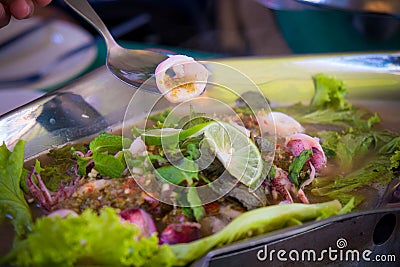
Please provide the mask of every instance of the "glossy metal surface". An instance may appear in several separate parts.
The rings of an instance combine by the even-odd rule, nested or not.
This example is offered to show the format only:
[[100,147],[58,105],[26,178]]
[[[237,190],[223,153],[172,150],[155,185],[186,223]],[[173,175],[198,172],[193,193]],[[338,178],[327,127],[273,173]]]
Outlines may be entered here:
[[[13,147],[19,138],[27,140],[25,158],[30,158],[55,146],[90,137],[103,131],[115,130],[121,127],[127,107],[133,95],[142,99],[135,108],[131,121],[141,120],[145,111],[152,108],[152,100],[146,92],[136,90],[113,76],[104,66],[62,88],[33,102],[0,117],[0,142],[4,141],[9,148]],[[277,58],[231,58],[217,61],[240,70],[254,81],[273,103],[286,104],[300,101],[307,102],[312,95],[312,86],[311,75],[321,72],[343,79],[349,88],[349,96],[353,102],[367,107],[374,111],[378,111],[384,122],[384,128],[400,132],[399,116],[400,112],[400,68],[399,53],[386,54],[328,55]],[[396,254],[399,261],[398,249],[400,245],[400,229],[399,180],[395,180],[384,190],[382,195],[377,195],[374,208],[286,229],[257,237],[212,251],[193,265],[198,266],[265,266],[269,262],[259,260],[256,255],[267,245],[270,250],[287,249],[325,249],[329,246],[336,248],[336,243],[339,238],[343,238],[347,241],[349,249],[370,250],[375,254]],[[379,239],[382,229],[393,229],[387,240]],[[333,265],[330,260],[321,262],[309,262],[320,266]],[[288,263],[275,261],[274,265],[283,265]],[[386,266],[397,266],[388,262]],[[369,266],[361,261],[361,266]],[[358,262],[349,262],[355,266]],[[164,108],[169,105],[165,101]]]
[[64,0],[68,5],[95,27],[104,38],[107,46],[107,61],[106,63],[109,70],[119,79],[136,88],[140,88],[151,93],[160,94],[155,84],[152,86],[140,87],[153,73],[158,64],[167,58],[167,54],[146,50],[137,50],[125,49],[118,45],[101,19],[86,0]]

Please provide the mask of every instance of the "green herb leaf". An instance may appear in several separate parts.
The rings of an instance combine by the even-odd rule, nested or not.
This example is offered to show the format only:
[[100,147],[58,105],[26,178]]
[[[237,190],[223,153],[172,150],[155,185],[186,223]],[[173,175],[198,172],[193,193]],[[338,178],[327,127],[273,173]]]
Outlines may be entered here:
[[289,167],[289,178],[295,185],[299,185],[298,178],[303,167],[306,162],[310,157],[312,154],[312,150],[304,150],[298,155],[300,156],[295,157]]
[[171,183],[174,184],[178,185],[185,181],[186,181],[187,177],[184,172],[172,165],[168,165],[159,168],[155,170],[155,172],[158,177]]
[[192,185],[194,179],[198,181],[198,165],[194,161],[184,158],[178,166],[169,165],[161,167],[155,170],[156,174],[163,179],[171,183],[178,185],[185,181],[186,181],[188,185]]
[[124,147],[129,147],[131,142],[133,142],[131,140],[127,138],[123,138],[122,136],[106,133],[101,133],[101,134],[91,141],[89,147],[93,154],[98,153],[102,153],[106,152],[109,154],[114,154],[122,150],[124,145]]
[[189,159],[190,157],[193,161],[194,160],[198,159],[201,155],[201,153],[199,149],[195,144],[191,143],[187,145],[186,149],[186,153],[188,153]]
[[164,123],[166,119],[170,114],[171,113],[171,109],[169,108],[164,111],[153,115],[148,116],[148,119],[151,120],[158,122]]
[[100,174],[100,175],[112,178],[116,178],[121,177],[125,169],[125,165],[117,158],[111,155],[97,153],[93,155],[93,157],[95,168]]
[[199,197],[197,190],[197,188],[193,186],[190,186],[188,189],[187,199],[193,212],[194,217],[198,222],[205,214],[205,210],[203,206],[202,205],[201,199]]
[[389,169],[391,170],[395,170],[399,168],[400,164],[400,150],[398,150],[393,154],[394,155],[390,157],[390,161],[391,163]]
[[178,123],[178,127],[184,129],[182,130],[188,129],[196,125],[201,124],[207,123],[211,121],[212,121],[212,119],[205,116],[205,113],[200,113],[195,111],[193,107],[194,106],[190,106],[190,110],[189,115],[185,116],[180,119]]
[[13,152],[10,152],[7,148],[4,142],[0,148],[0,217],[8,216],[12,217],[12,223],[18,236],[21,237],[25,235],[30,228],[32,223],[32,219],[29,207],[24,197],[23,192],[20,186],[20,178],[23,171],[25,141],[19,140],[15,146]]
[[269,181],[273,179],[276,175],[276,168],[273,166],[272,165],[267,176],[267,178]]
[[81,157],[77,155],[76,154],[77,159],[78,169],[78,174],[82,176],[86,176],[86,166],[88,162],[93,158],[91,157]]

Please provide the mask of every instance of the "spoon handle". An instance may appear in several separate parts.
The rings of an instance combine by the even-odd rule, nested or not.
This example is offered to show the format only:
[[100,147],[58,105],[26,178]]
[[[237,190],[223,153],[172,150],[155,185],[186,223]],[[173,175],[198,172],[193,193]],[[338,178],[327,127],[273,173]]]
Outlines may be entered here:
[[65,0],[63,1],[67,4],[75,11],[81,16],[88,21],[91,25],[95,27],[105,40],[108,48],[110,49],[111,47],[116,46],[118,45],[112,36],[110,32],[104,23],[89,3],[85,0]]

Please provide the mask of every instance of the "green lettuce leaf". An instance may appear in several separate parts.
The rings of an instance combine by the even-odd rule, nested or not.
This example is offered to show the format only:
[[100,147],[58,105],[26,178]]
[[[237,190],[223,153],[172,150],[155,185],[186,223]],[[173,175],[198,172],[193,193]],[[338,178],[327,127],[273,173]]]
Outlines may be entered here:
[[315,91],[310,106],[316,109],[326,109],[328,108],[336,110],[342,110],[348,107],[349,105],[344,97],[347,91],[347,89],[344,84],[342,80],[336,79],[332,77],[329,77],[324,74],[320,73],[313,76],[314,87]]
[[176,257],[175,265],[183,266],[187,265],[202,256],[210,250],[216,247],[231,243],[235,241],[266,233],[272,231],[284,228],[291,225],[307,222],[319,218],[325,218],[336,214],[341,211],[342,207],[338,201],[332,201],[316,204],[296,204],[275,205],[256,209],[244,213],[235,219],[222,230],[212,235],[187,244],[182,244],[172,245],[171,248]]
[[[130,266],[171,266],[175,259],[174,255],[168,245],[158,246],[159,241],[156,235],[149,237],[141,237],[139,228],[130,222],[122,223],[120,218],[112,208],[106,208],[98,215],[91,210],[87,210],[79,216],[69,216],[63,219],[56,217],[43,217],[37,220],[27,238],[16,243],[12,251],[3,260],[18,266],[62,266],[85,265]],[[157,259],[152,260],[157,254]]]
[[309,105],[304,105],[300,103],[287,107],[279,107],[274,109],[283,112],[293,117],[302,124],[320,124],[333,125],[341,127],[344,129],[352,128],[357,129],[369,129],[375,124],[381,121],[377,114],[373,114],[366,109],[354,107],[348,101],[345,97],[347,89],[342,80],[329,77],[321,73],[313,76],[314,86],[314,95]]
[[23,172],[24,156],[24,149],[26,142],[20,139],[15,146],[12,152],[9,151],[4,142],[0,148],[0,215],[2,220],[5,216],[12,219],[11,221],[18,236],[21,237],[25,235],[29,230],[32,223],[32,219],[29,207],[25,200],[23,192],[20,186],[20,180]]
[[[376,149],[379,151],[364,165],[344,175],[339,175],[331,179],[327,179],[324,177],[314,179],[312,193],[318,196],[326,196],[333,199],[338,199],[343,203],[344,203],[350,200],[352,196],[357,196],[357,192],[355,189],[368,185],[375,184],[379,184],[384,185],[389,183],[396,175],[395,170],[392,169],[392,157],[396,155],[396,147],[400,147],[400,137],[395,137],[390,141]],[[357,198],[355,202],[360,202],[361,198]]]

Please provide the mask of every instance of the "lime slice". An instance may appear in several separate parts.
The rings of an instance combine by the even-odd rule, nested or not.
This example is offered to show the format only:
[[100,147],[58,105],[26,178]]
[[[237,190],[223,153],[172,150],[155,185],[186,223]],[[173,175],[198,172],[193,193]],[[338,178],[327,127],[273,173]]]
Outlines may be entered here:
[[209,125],[212,122],[208,122],[195,125],[194,126],[184,130],[180,129],[172,128],[166,128],[152,129],[145,132],[141,135],[143,137],[144,141],[147,145],[152,145],[171,144],[174,142],[176,143],[187,138],[191,136],[196,136],[202,133],[205,127]]
[[219,160],[230,174],[244,184],[251,188],[255,188],[260,184],[263,171],[263,160],[260,152],[257,147],[249,137],[248,137],[240,130],[228,123],[222,122],[213,122],[204,129],[205,140],[210,144],[210,148],[216,155]]

